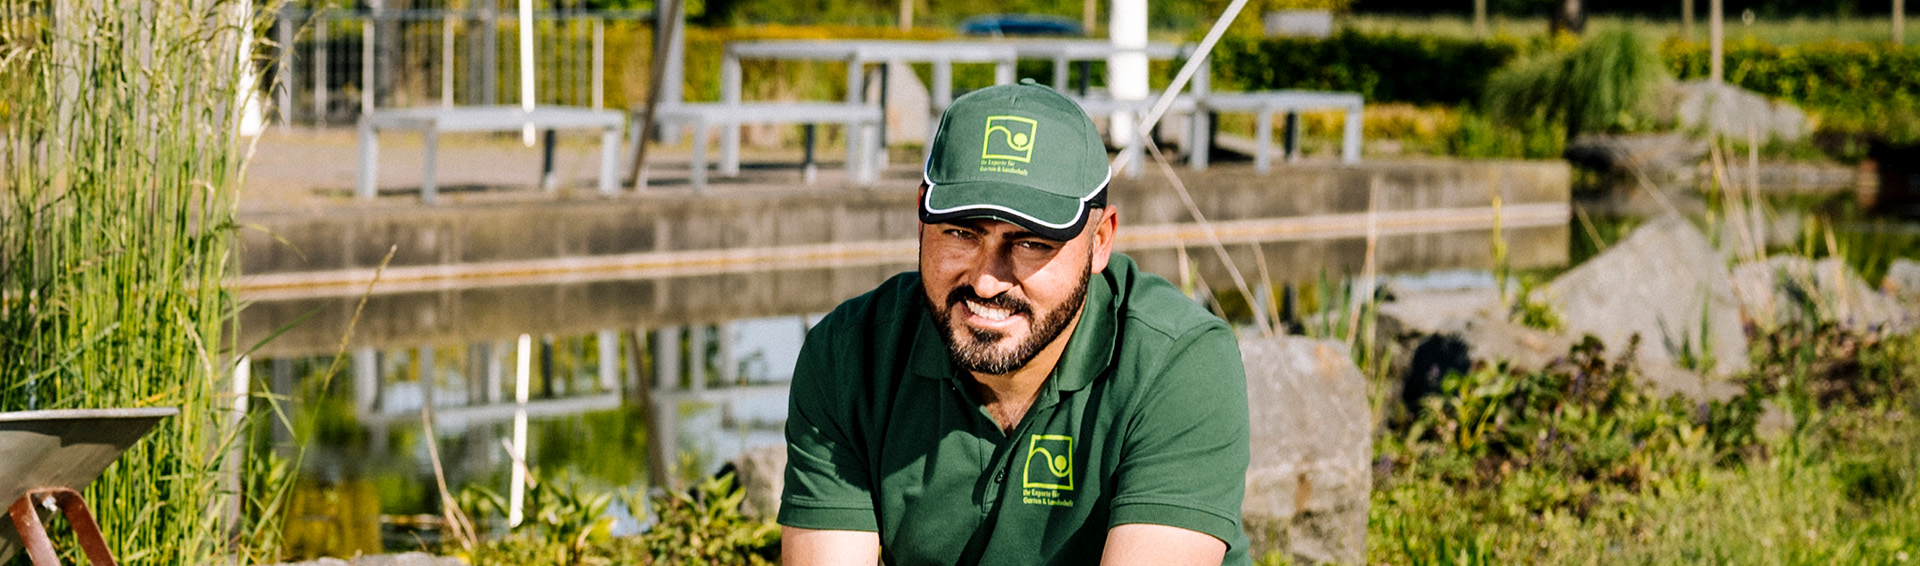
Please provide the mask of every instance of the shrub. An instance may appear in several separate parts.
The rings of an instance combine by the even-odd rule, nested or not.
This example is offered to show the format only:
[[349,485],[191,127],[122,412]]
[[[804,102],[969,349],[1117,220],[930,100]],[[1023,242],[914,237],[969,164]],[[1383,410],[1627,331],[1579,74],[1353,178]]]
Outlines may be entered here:
[[1390,34],[1380,35],[1344,30],[1326,39],[1228,37],[1215,48],[1213,66],[1216,90],[1302,89],[1352,91],[1362,94],[1369,102],[1407,102],[1419,104],[1465,104],[1477,100],[1490,74],[1521,54],[1523,45],[1511,38],[1485,41]]
[[1636,130],[1650,125],[1643,117],[1651,113],[1647,105],[1655,89],[1669,79],[1657,52],[1630,29],[1615,29],[1596,34],[1569,54],[1548,53],[1501,70],[1488,81],[1486,91],[1486,109],[1494,116],[1517,124],[1536,118],[1564,124],[1569,137],[1588,132]]

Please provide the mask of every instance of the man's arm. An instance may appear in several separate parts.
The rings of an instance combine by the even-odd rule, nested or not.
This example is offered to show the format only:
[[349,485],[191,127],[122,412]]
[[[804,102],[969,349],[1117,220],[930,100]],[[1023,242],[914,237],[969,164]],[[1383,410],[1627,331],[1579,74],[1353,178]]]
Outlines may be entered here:
[[1226,543],[1210,535],[1176,527],[1152,524],[1123,524],[1110,529],[1103,549],[1101,566],[1219,566],[1227,549]]
[[[782,566],[874,566],[878,564],[879,552],[879,541],[877,533],[861,531],[821,530],[782,526],[781,542]],[[1217,557],[1213,564],[1220,563]]]

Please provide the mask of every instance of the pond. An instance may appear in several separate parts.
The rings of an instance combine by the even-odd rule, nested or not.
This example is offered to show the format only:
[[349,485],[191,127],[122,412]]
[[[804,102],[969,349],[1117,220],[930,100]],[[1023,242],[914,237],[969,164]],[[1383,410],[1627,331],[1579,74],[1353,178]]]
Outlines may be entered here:
[[[451,493],[480,488],[504,495],[513,482],[513,439],[524,438],[525,464],[541,480],[572,482],[591,492],[680,489],[750,448],[782,446],[788,382],[806,329],[835,305],[872,288],[911,264],[824,265],[787,270],[596,281],[462,283],[456,287],[354,296],[276,297],[252,302],[242,314],[243,341],[260,344],[249,362],[254,381],[275,394],[285,423],[261,428],[254,446],[299,458],[298,480],[288,516],[287,549],[293,558],[418,549],[437,540],[441,500],[434,455]],[[1403,273],[1402,286],[1490,286],[1487,232],[1467,232],[1382,238],[1373,255],[1382,273]],[[1272,290],[1258,273],[1286,272],[1292,282],[1355,273],[1369,246],[1361,239],[1238,243],[1229,253],[1254,284]],[[1201,296],[1234,286],[1209,247],[1133,251],[1137,261]],[[1564,265],[1569,235],[1564,226],[1509,234],[1518,266]],[[615,502],[616,533],[638,533],[647,522]]]

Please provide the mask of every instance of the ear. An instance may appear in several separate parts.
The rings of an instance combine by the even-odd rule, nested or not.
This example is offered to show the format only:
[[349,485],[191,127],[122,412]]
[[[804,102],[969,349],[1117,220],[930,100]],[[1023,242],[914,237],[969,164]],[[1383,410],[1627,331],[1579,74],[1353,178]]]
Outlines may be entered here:
[[1093,237],[1091,255],[1091,270],[1096,273],[1103,273],[1108,264],[1111,256],[1114,237],[1117,230],[1117,224],[1119,213],[1117,206],[1111,204],[1101,209],[1101,217],[1089,220],[1097,222],[1093,230]]
[[924,180],[918,185],[917,196],[914,203],[917,230],[916,233],[923,235],[926,225],[924,222],[917,222],[920,217],[919,212],[920,208],[925,201],[928,186]]

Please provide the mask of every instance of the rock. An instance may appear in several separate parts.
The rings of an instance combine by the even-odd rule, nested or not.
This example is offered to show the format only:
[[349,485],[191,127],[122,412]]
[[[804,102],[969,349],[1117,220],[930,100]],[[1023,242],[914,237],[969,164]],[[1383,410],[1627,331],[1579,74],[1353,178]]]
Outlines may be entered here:
[[1251,422],[1252,458],[1247,477],[1247,494],[1243,507],[1253,557],[1281,550],[1296,563],[1361,563],[1364,558],[1371,482],[1372,428],[1366,381],[1341,342],[1297,337],[1246,338],[1239,343],[1247,371]]
[[1707,142],[1675,133],[1660,134],[1619,135],[1583,134],[1568,143],[1563,155],[1568,161],[1588,169],[1629,174],[1641,173],[1657,184],[1667,184],[1690,181],[1697,166],[1708,156],[1709,146]]
[[1409,364],[1403,369],[1397,368],[1402,376],[1400,398],[1409,410],[1417,410],[1422,397],[1438,392],[1444,375],[1469,371],[1475,363],[1504,363],[1509,367],[1529,370],[1542,368],[1555,359],[1565,355],[1573,341],[1566,336],[1510,322],[1495,289],[1484,288],[1463,290],[1395,292],[1393,301],[1380,304],[1378,324],[1386,338],[1410,346]]
[[1625,348],[1632,335],[1642,336],[1636,359],[1643,368],[1674,366],[1687,354],[1711,354],[1715,361],[1708,373],[1724,377],[1747,368],[1747,339],[1725,260],[1686,219],[1669,215],[1643,226],[1596,257],[1570,271],[1534,293],[1533,300],[1545,302],[1560,313],[1570,336],[1591,334],[1601,339],[1614,352]]
[[1794,141],[1802,139],[1811,132],[1806,113],[1793,104],[1769,100],[1765,96],[1726,83],[1716,84],[1705,81],[1692,81],[1676,84],[1678,102],[1675,114],[1682,129],[1700,129],[1753,143],[1764,143],[1771,139]]
[[1734,285],[1748,319],[1768,327],[1804,322],[1809,313],[1821,322],[1833,322],[1849,330],[1866,331],[1911,327],[1911,317],[1890,297],[1876,291],[1852,269],[1835,257],[1815,261],[1799,256],[1775,256],[1763,262],[1752,262],[1736,267],[1733,272]]
[[1880,287],[1882,291],[1901,301],[1909,303],[1920,303],[1920,263],[1904,258],[1900,258],[1892,261]]
[[784,473],[787,461],[787,452],[784,445],[749,449],[730,462],[729,467],[734,471],[737,483],[747,492],[742,505],[742,512],[747,516],[771,520],[777,516],[780,505],[780,499],[784,484]]
[[311,561],[282,564],[278,566],[465,566],[458,558],[436,556],[418,552],[411,552],[402,554],[361,556],[348,560],[333,558],[323,558]]

